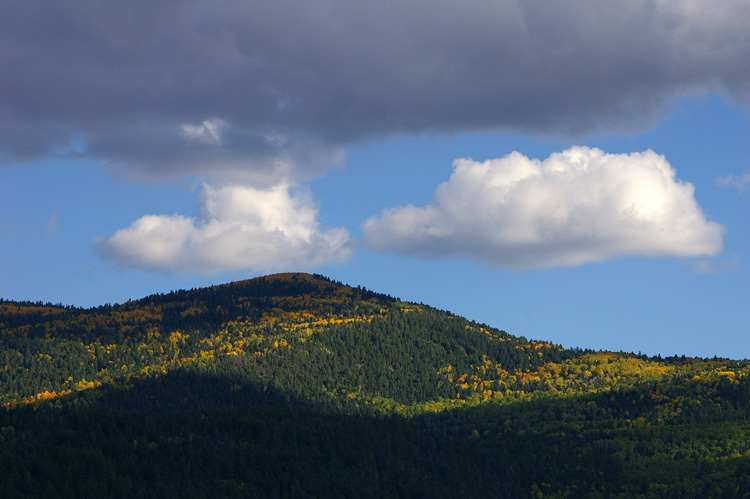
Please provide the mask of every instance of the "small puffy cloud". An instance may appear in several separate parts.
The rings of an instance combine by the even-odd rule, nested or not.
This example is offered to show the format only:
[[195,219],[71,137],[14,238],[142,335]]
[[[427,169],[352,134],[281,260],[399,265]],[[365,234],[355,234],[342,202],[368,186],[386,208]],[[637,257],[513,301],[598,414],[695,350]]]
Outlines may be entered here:
[[9,235],[14,236],[18,235],[18,228],[14,225],[12,223],[0,220],[0,235]]
[[735,254],[733,258],[729,260],[711,261],[713,260],[700,260],[692,263],[690,267],[693,272],[706,275],[713,274],[721,274],[734,267],[739,263],[739,256]]
[[225,121],[218,119],[204,120],[201,124],[197,125],[186,124],[181,127],[183,135],[187,140],[193,140],[213,145],[219,145],[222,143],[222,139],[221,135],[222,131],[227,125]]
[[740,190],[744,190],[750,183],[750,170],[744,174],[739,176],[733,175],[729,175],[724,177],[720,177],[716,179],[716,183],[721,186],[730,186],[735,187]]
[[456,159],[451,179],[437,188],[432,202],[423,207],[406,206],[389,209],[363,223],[366,245],[372,249],[426,257],[465,257],[488,262],[501,268],[522,269],[571,266],[629,255],[688,257],[715,255],[722,250],[723,226],[706,220],[694,197],[694,186],[675,179],[675,172],[665,158],[652,151],[627,154],[607,154],[597,148],[573,147],[541,161],[515,152],[503,158],[477,162],[467,159]]
[[48,237],[53,237],[57,234],[59,218],[58,214],[56,212],[52,212],[48,218],[46,222],[46,233]]
[[217,187],[204,185],[202,208],[197,218],[178,215],[146,215],[135,221],[128,227],[117,231],[108,239],[98,243],[99,248],[108,256],[124,264],[158,270],[193,271],[207,273],[230,270],[248,269],[263,271],[287,268],[309,268],[347,259],[350,253],[348,232],[342,228],[321,231],[317,219],[317,210],[310,195],[306,191],[294,192],[286,185],[265,189],[237,185]]

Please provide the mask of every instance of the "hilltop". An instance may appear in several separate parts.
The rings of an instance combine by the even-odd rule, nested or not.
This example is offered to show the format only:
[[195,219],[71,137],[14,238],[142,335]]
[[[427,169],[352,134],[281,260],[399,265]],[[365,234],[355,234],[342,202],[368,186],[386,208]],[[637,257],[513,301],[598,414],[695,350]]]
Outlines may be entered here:
[[[212,287],[154,295],[122,304],[86,309],[39,303],[0,301],[0,439],[4,444],[0,462],[8,471],[0,486],[23,496],[165,496],[330,496],[461,496],[477,493],[499,496],[628,494],[737,497],[750,490],[750,423],[750,363],[723,359],[653,358],[627,353],[568,349],[550,342],[525,338],[439,310],[309,274],[289,272]],[[57,481],[47,480],[41,470],[55,470]]]

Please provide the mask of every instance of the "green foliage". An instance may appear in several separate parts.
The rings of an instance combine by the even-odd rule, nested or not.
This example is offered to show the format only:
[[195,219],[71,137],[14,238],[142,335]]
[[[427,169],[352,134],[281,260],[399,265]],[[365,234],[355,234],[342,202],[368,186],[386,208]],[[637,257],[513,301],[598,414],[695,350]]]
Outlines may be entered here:
[[0,301],[0,406],[0,488],[10,496],[237,497],[393,496],[454,497],[481,494],[497,497],[551,496],[740,497],[750,490],[750,362],[717,359],[651,358],[621,353],[584,351],[518,337],[435,309],[337,283],[318,275],[282,274],[209,288],[156,295],[123,304],[84,309],[47,304]]

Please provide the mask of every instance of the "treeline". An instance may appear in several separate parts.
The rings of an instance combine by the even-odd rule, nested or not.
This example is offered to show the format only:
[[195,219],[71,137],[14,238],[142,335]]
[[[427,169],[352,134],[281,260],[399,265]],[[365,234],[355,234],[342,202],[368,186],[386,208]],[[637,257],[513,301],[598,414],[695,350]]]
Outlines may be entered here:
[[[748,381],[685,382],[655,392],[643,386],[616,392],[523,401],[511,404],[485,404],[412,417],[368,418],[331,412],[258,383],[240,382],[233,376],[201,373],[193,369],[179,368],[169,373],[119,386],[111,385],[12,409],[0,410],[0,488],[10,497],[458,497],[480,494],[497,497],[744,497],[750,489],[750,452],[747,447]],[[706,410],[679,401],[684,392],[694,393]]]

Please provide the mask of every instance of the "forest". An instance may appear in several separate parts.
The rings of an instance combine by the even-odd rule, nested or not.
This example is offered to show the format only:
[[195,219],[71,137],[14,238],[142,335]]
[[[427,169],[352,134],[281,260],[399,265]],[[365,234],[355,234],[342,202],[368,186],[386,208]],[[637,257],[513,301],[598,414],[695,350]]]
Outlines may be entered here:
[[0,300],[0,490],[8,497],[460,497],[478,494],[503,497],[750,497],[750,360],[649,357],[632,353],[572,349],[539,339],[528,339],[433,308],[336,282],[319,275],[289,272],[206,288],[158,294],[135,301],[86,309],[44,303]]

